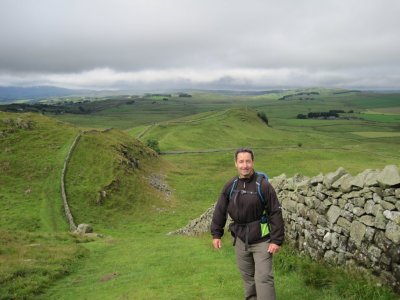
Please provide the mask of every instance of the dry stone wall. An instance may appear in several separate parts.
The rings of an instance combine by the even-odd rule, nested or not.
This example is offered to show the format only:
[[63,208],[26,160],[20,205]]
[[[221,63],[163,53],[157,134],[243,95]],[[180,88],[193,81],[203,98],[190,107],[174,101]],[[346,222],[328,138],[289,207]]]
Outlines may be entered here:
[[83,234],[93,233],[93,228],[88,224],[82,224],[76,225],[68,203],[65,180],[68,167],[68,164],[71,159],[73,152],[77,145],[82,135],[86,131],[83,131],[76,136],[70,148],[64,161],[63,168],[61,174],[61,195],[63,203],[64,211],[66,217],[69,224],[70,230],[72,232]]
[[68,204],[67,195],[65,186],[65,180],[67,169],[68,164],[71,158],[73,152],[75,148],[81,137],[81,133],[79,133],[75,138],[70,148],[64,161],[63,168],[61,174],[61,178],[60,182],[61,186],[61,195],[63,203],[64,209],[65,214],[69,224],[70,230],[71,231],[75,231],[77,228],[73,217]]
[[[275,188],[282,205],[285,224],[286,240],[294,245],[301,252],[310,256],[316,260],[324,260],[335,264],[355,266],[371,270],[400,292],[400,175],[397,166],[386,166],[383,170],[367,170],[355,176],[350,175],[342,167],[336,171],[325,175],[321,174],[311,178],[299,175],[289,178],[283,175],[274,178],[269,181]],[[174,233],[178,234],[193,235],[209,232],[214,206],[212,206],[202,215]]]
[[385,167],[382,171],[374,170],[367,170],[353,177],[340,167],[336,172],[309,178],[298,175],[287,179],[285,175],[273,178],[271,182],[275,188],[282,203],[286,235],[287,240],[292,243],[303,253],[307,254],[316,260],[321,259],[338,265],[353,265],[369,269],[399,290],[400,286],[400,177],[398,168],[394,165]]

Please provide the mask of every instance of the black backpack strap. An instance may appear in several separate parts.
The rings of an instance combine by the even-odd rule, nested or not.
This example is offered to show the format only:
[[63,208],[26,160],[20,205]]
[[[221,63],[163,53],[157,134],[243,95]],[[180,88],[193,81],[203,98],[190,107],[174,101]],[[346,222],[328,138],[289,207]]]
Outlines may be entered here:
[[264,180],[268,181],[268,177],[265,173],[257,172],[256,173],[257,177],[256,182],[257,186],[257,190],[260,200],[264,206],[266,205],[266,201],[265,196],[262,191],[261,188],[261,184],[263,179],[266,179]]
[[[256,180],[257,188],[257,192],[261,201],[263,205],[266,205],[266,202],[265,197],[261,189],[261,183],[264,178],[267,182],[268,180],[268,176],[264,173],[260,172],[256,172],[257,179]],[[231,200],[233,192],[237,186],[239,177],[238,179],[237,177],[233,182],[229,193],[229,200]]]
[[237,178],[233,181],[229,194],[229,201],[231,200],[232,194],[236,187],[237,187],[238,181],[239,178]]

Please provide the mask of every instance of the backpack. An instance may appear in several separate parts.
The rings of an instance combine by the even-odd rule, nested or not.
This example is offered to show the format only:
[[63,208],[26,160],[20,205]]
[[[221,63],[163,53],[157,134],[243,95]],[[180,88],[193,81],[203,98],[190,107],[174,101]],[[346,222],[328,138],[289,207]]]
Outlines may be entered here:
[[[267,174],[260,172],[255,172],[257,177],[256,181],[257,187],[257,193],[262,204],[265,206],[266,204],[265,196],[263,194],[261,190],[261,185],[262,179],[265,179],[268,183],[268,178]],[[234,191],[237,186],[238,182],[238,178],[236,178],[233,183],[230,190],[229,195],[229,200],[231,200],[233,191]]]
[[[260,220],[257,221],[259,225],[261,237],[263,237],[269,234],[270,232],[269,224],[267,215],[266,206],[266,201],[265,196],[261,190],[261,183],[264,178],[267,182],[268,181],[268,177],[265,173],[259,172],[255,172],[257,177],[256,179],[257,189],[257,193],[261,202],[264,206],[264,210]],[[237,186],[239,177],[238,179],[237,177],[233,182],[229,193],[229,201],[231,200],[233,192]],[[244,234],[245,238],[245,250],[247,251],[249,240],[249,228],[247,223],[246,226],[246,231],[248,231]],[[237,244],[236,243],[236,233],[235,235],[233,245]],[[232,228],[230,226],[231,232],[233,228],[232,226]],[[253,193],[254,195],[254,192],[246,192],[249,193]],[[237,231],[237,229],[239,228],[235,227]],[[232,225],[235,223],[231,224]]]

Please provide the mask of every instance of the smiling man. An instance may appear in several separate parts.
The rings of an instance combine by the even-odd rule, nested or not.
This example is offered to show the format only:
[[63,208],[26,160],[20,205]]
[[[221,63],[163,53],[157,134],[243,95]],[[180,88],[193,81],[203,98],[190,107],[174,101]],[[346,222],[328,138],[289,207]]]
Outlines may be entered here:
[[218,249],[222,247],[221,237],[223,236],[228,213],[233,221],[229,226],[234,242],[237,264],[243,279],[246,299],[271,300],[276,299],[272,266],[272,255],[278,252],[284,239],[284,226],[281,208],[274,189],[267,179],[265,175],[254,171],[254,154],[252,150],[247,148],[241,148],[235,152],[235,165],[239,174],[226,183],[218,200],[213,216],[211,227],[214,248]]

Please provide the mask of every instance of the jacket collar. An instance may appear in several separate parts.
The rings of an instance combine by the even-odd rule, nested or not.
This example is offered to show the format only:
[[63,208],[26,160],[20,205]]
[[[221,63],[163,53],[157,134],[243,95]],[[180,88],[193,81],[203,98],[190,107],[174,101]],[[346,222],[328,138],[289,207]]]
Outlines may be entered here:
[[241,178],[239,176],[239,180],[246,182],[251,182],[254,178],[256,173],[254,170],[253,173],[250,177],[246,177],[245,179],[245,177]]

